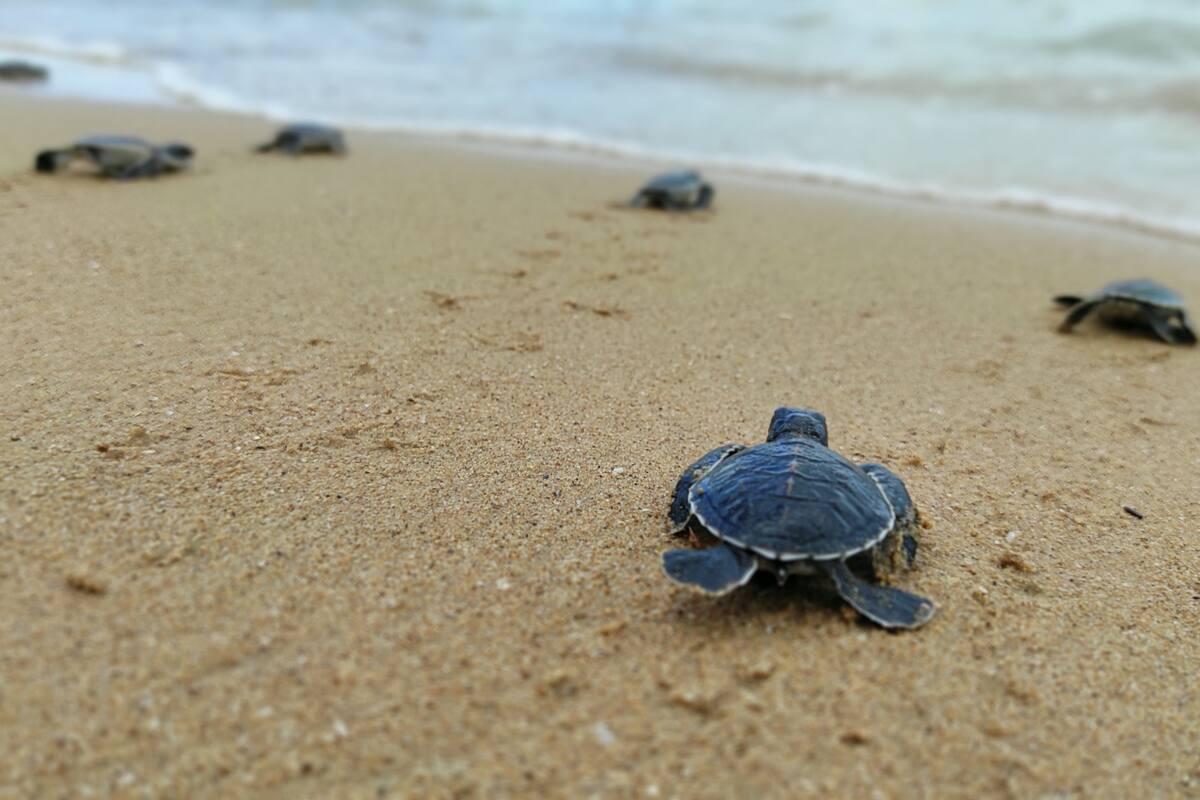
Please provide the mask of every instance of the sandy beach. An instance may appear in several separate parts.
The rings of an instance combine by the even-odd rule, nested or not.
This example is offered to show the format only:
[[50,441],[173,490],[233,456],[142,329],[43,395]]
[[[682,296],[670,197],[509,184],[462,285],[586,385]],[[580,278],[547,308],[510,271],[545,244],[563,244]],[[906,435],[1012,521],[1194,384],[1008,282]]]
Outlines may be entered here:
[[[714,212],[680,217],[618,208],[652,168],[381,134],[350,134],[351,156],[294,160],[249,152],[273,130],[265,121],[206,113],[35,101],[5,93],[0,144],[0,746],[0,797],[624,797],[1067,798],[1200,797],[1200,539],[1200,415],[1194,406],[1200,352],[1086,323],[1064,337],[1052,294],[1089,291],[1114,278],[1150,276],[1175,288],[1200,311],[1200,251],[1197,246],[1080,224],[721,177]],[[818,582],[756,583],[720,600],[690,594],[661,575],[669,491],[687,463],[722,441],[760,442],[778,405],[812,406],[828,416],[831,446],[855,460],[881,460],[903,477],[927,523],[917,570],[898,582],[937,600],[939,615],[923,630],[893,635],[864,623]],[[130,183],[31,174],[33,152],[93,131],[126,131],[195,144],[199,158],[191,174]]]

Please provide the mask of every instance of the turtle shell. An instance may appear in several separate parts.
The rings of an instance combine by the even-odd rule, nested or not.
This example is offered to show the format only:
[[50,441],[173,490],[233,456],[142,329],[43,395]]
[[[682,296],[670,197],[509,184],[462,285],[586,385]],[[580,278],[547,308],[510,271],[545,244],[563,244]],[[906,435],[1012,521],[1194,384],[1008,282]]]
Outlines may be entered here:
[[1122,299],[1164,308],[1175,309],[1184,307],[1182,298],[1170,289],[1150,279],[1136,279],[1119,281],[1108,284],[1098,294],[1108,299]]
[[275,146],[297,145],[305,149],[318,149],[325,148],[338,149],[343,147],[343,138],[340,131],[325,125],[314,123],[293,123],[280,130],[275,139]]
[[136,165],[151,157],[155,148],[148,142],[138,137],[115,135],[95,135],[80,139],[72,145],[75,152],[89,159],[99,166],[106,169],[119,169]]
[[689,499],[692,513],[709,532],[728,543],[777,561],[840,559],[875,546],[895,527],[896,515],[874,479],[856,465],[813,439],[791,437],[748,448],[723,460],[691,488]]
[[703,182],[699,174],[691,169],[661,174],[652,179],[644,186],[642,191],[649,192],[679,194],[698,191]]

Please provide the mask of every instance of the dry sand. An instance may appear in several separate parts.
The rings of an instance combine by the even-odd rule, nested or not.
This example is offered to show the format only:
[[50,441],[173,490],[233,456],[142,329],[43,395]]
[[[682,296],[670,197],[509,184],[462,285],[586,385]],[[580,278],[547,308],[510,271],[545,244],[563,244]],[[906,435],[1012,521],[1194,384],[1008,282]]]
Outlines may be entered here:
[[[1072,336],[1056,335],[1055,292],[1089,290],[1114,277],[1155,276],[1200,303],[1200,259],[1194,246],[1024,217],[721,181],[716,212],[688,218],[616,209],[646,170],[497,153],[394,136],[354,136],[349,159],[291,160],[248,153],[271,129],[260,121],[196,113],[33,102],[7,95],[0,106],[0,548],[0,797],[1200,797],[1200,643],[1198,352],[1085,324]],[[895,635],[863,624],[821,587],[754,585],[718,601],[690,594],[661,576],[667,497],[681,468],[721,441],[761,441],[774,407],[804,404],[827,413],[833,447],[895,467],[929,520],[918,570],[900,582],[938,600],[940,613],[925,630]],[[190,139],[201,153],[194,174],[129,184],[29,174],[33,151],[99,129]]]

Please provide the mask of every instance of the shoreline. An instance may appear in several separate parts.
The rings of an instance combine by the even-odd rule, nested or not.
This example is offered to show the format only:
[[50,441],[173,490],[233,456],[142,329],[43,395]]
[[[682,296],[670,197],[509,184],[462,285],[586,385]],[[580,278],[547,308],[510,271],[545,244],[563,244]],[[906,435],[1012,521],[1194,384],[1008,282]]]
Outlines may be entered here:
[[[1129,207],[1109,202],[1040,192],[1022,187],[992,191],[947,188],[925,183],[910,183],[848,167],[805,163],[771,164],[710,155],[666,152],[634,144],[594,139],[573,132],[512,128],[485,129],[447,124],[372,123],[365,121],[318,120],[341,127],[349,133],[403,137],[531,158],[610,166],[627,171],[672,169],[685,166],[697,168],[724,180],[765,184],[783,189],[843,191],[862,196],[921,203],[949,209],[977,209],[1034,218],[1042,218],[1126,232],[1200,246],[1200,221],[1177,220],[1156,215],[1141,215]],[[190,97],[143,103],[125,103],[64,96],[48,96],[0,85],[0,90],[32,101],[136,109],[151,108],[160,110],[239,117],[278,125],[297,120],[281,111],[245,109],[239,101],[231,105],[207,104]]]
[[[673,215],[620,208],[643,174],[381,134],[353,135],[348,158],[290,158],[249,152],[273,126],[233,115],[1,99],[0,107],[22,123],[0,131],[0,339],[0,619],[0,786],[14,796],[333,796],[872,797],[1189,796],[1200,784],[1200,699],[1191,688],[1200,654],[1195,478],[1200,422],[1190,407],[1199,352],[1088,323],[1063,336],[1052,296],[1143,273],[1200,302],[1194,249],[1174,241],[978,209],[952,209],[817,187],[780,191],[722,181],[712,213]],[[688,462],[723,442],[760,442],[777,405],[814,407],[828,418],[830,446],[857,462],[880,461],[903,478],[925,522],[917,568],[895,582],[938,603],[938,616],[920,631],[893,635],[864,624],[818,581],[755,582],[721,599],[694,596],[661,573],[670,489]],[[201,157],[191,173],[126,183],[28,171],[36,149],[97,128],[191,142]]]

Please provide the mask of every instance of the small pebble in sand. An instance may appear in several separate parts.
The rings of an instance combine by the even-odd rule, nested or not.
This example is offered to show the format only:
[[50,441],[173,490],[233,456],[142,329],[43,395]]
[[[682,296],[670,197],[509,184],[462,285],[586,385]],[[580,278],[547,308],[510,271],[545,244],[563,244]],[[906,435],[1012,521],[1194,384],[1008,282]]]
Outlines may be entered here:
[[605,722],[599,721],[592,726],[592,733],[596,740],[601,746],[608,747],[612,745],[617,741],[617,737]]
[[987,603],[989,594],[987,588],[982,586],[977,586],[971,593],[972,598],[982,605]]
[[1009,568],[1022,573],[1030,573],[1034,571],[1032,567],[1018,554],[1010,552],[1006,552],[999,557],[997,563],[1002,568]]
[[597,630],[597,633],[603,636],[612,636],[622,631],[627,626],[627,621],[622,619],[612,621],[600,626]]
[[838,739],[844,744],[852,746],[861,746],[869,743],[869,738],[866,733],[858,730],[853,730],[843,733]]
[[610,473],[614,476],[618,476],[623,475],[627,470],[623,467],[614,467]]
[[77,569],[67,574],[65,578],[66,585],[71,589],[79,593],[98,596],[106,593],[108,588],[107,583],[104,579],[85,570]]
[[543,693],[549,693],[561,698],[569,697],[577,693],[580,688],[573,674],[565,669],[557,669],[544,676],[540,682],[539,691]]
[[759,682],[764,681],[773,675],[775,668],[775,664],[767,659],[763,658],[742,666],[739,671],[739,675],[744,681],[751,682]]
[[423,293],[437,306],[446,309],[459,309],[461,306],[459,298],[440,292],[427,290]]
[[1126,513],[1140,520],[1145,518],[1143,514],[1135,508],[1126,504],[1123,509]]
[[1005,533],[1005,541],[1011,543],[1016,539],[1020,532],[1013,530]]
[[506,591],[511,588],[511,582],[506,578],[501,578],[496,581],[495,585],[497,590],[502,591]]
[[713,694],[694,689],[677,689],[669,695],[669,701],[673,704],[702,715],[707,715],[715,709],[716,698]]

